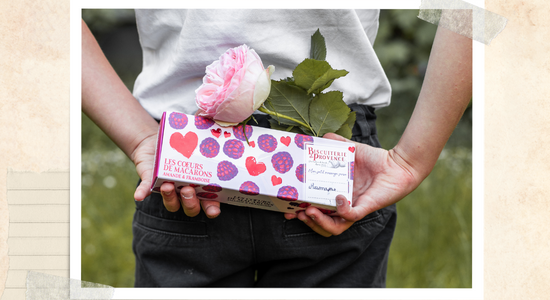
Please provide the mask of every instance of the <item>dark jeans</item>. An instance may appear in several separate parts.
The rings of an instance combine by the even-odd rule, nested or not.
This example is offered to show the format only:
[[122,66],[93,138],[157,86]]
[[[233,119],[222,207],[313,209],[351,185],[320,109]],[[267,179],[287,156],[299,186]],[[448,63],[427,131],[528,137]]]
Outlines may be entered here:
[[[133,229],[134,236],[133,249],[136,256],[136,287],[322,287],[385,287],[387,261],[391,242],[396,223],[396,212],[395,205],[376,211],[357,222],[341,235],[326,238],[317,234],[299,220],[286,220],[282,213],[222,204],[220,216],[209,220],[203,212],[192,218],[185,215],[182,209],[172,214],[164,208],[160,194],[154,193],[142,202],[136,202],[137,209],[134,216]],[[349,105],[357,114],[357,121],[353,130],[353,140],[380,147],[376,134],[374,109],[365,106]],[[267,125],[267,120],[260,116],[256,119],[261,127]]]

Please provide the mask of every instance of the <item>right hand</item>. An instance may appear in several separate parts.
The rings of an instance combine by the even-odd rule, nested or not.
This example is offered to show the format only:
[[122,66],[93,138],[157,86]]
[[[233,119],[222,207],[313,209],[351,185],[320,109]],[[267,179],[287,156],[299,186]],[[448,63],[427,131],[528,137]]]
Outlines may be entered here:
[[[163,183],[160,188],[161,193],[164,205],[167,210],[171,212],[177,212],[182,205],[185,214],[190,217],[194,217],[200,213],[201,205],[208,218],[216,218],[220,213],[220,202],[209,200],[199,200],[196,196],[194,188],[187,186],[181,189],[178,195],[175,191],[175,186],[171,183]],[[142,201],[151,194],[150,188],[152,183],[152,171],[154,167],[156,140],[156,134],[144,139],[136,148],[132,154],[132,160],[136,166],[136,170],[142,181],[134,193],[134,199],[137,201]]]

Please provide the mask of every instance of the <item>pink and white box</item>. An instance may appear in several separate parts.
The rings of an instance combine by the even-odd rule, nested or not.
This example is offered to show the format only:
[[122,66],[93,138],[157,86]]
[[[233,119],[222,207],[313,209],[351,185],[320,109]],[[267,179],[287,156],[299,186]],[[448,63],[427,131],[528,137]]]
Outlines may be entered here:
[[353,190],[354,154],[355,150],[354,144],[288,132],[252,126],[221,127],[216,124],[210,119],[176,112],[164,112],[160,123],[151,191],[158,192],[165,181],[174,183],[178,192],[182,187],[190,185],[195,188],[197,197],[201,199],[214,200],[224,203],[283,212],[295,213],[309,206],[317,207],[327,214],[336,211],[335,197],[340,193],[351,201]]

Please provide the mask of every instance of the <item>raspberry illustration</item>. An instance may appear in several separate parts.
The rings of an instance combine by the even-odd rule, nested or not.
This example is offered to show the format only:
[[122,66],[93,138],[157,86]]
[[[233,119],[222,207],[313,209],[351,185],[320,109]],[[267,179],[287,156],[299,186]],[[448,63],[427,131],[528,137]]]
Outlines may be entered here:
[[226,141],[223,148],[223,152],[229,157],[234,159],[238,159],[243,155],[244,151],[244,147],[243,142],[240,141],[236,139],[232,139],[227,141]]
[[214,193],[206,192],[199,192],[201,193],[197,193],[196,196],[202,198],[210,199],[214,199],[218,197],[218,195]]
[[223,189],[222,188],[220,185],[213,183],[212,183],[205,186],[201,188],[205,191],[212,192],[219,192]]
[[188,119],[186,115],[181,113],[173,112],[172,112],[169,117],[169,123],[172,128],[177,129],[181,129],[185,128],[188,122]]
[[288,152],[279,152],[275,154],[274,154],[271,160],[272,163],[275,170],[280,173],[283,174],[287,172],[292,168],[293,164],[293,160],[291,156]]
[[246,136],[245,138],[245,136],[243,130],[243,125],[241,125],[233,127],[233,133],[236,138],[242,141],[246,141],[246,138],[247,137],[249,140],[251,137],[253,132],[253,128],[249,125],[245,125],[245,128]]
[[220,147],[217,141],[213,138],[208,137],[201,142],[200,147],[200,153],[204,156],[208,158],[212,158],[218,155]]
[[207,129],[211,127],[215,122],[212,120],[211,119],[199,116],[195,116],[195,125],[197,129]]
[[297,189],[291,186],[282,186],[278,191],[277,198],[287,201],[296,201],[298,198],[298,193]]
[[304,149],[304,143],[309,142],[309,143],[313,143],[313,139],[311,136],[300,134],[296,134],[295,139],[295,143],[300,149]]
[[246,181],[240,186],[239,191],[244,194],[249,195],[258,195],[259,193],[259,188],[254,182],[250,181]]
[[354,162],[351,162],[350,165],[350,180],[354,180]]
[[218,164],[217,169],[217,175],[219,179],[223,181],[227,181],[232,179],[238,174],[238,170],[236,166],[235,165],[228,161],[222,161]]
[[297,178],[300,182],[304,182],[304,164],[299,164],[301,165],[298,165],[295,171],[296,176]]
[[258,137],[258,144],[259,148],[265,152],[269,153],[273,152],[276,149],[278,141],[271,135],[267,134],[263,134]]

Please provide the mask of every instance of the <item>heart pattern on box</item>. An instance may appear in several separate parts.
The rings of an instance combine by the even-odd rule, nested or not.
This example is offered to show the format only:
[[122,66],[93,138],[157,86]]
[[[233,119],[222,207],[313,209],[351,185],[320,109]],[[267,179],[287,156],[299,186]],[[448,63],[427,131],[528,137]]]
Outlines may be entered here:
[[170,138],[170,146],[178,152],[184,156],[189,159],[194,151],[198,144],[198,137],[195,133],[190,131],[184,136],[178,132],[173,133]]
[[221,134],[221,128],[216,128],[218,129],[211,129],[211,131],[212,135],[216,137],[217,138],[219,138]]
[[288,136],[284,137],[281,137],[280,139],[281,143],[282,143],[286,146],[288,147],[289,146],[291,142],[291,138]]
[[282,178],[280,177],[275,176],[277,175],[272,175],[271,180],[273,186],[274,186],[278,185],[282,183]]
[[262,162],[257,163],[255,158],[251,156],[246,158],[245,166],[248,172],[251,176],[257,176],[265,172],[266,171],[266,167],[264,163]]

